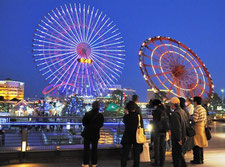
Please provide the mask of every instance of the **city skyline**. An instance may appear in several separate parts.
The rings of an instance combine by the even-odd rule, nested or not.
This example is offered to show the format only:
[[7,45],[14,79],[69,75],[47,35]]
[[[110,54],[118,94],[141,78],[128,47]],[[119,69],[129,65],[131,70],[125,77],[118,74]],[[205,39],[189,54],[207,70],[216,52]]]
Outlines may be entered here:
[[[139,2],[138,0],[129,1],[127,0],[122,2],[118,0],[106,2],[102,0],[94,1],[89,0],[85,1],[75,1],[79,3],[93,6],[102,11],[115,22],[123,36],[125,43],[126,56],[125,65],[122,75],[117,84],[121,84],[122,87],[135,89],[141,98],[141,101],[145,101],[148,87],[141,74],[138,63],[138,52],[141,45],[144,40],[150,37],[161,35],[170,37],[180,41],[192,49],[206,65],[212,77],[215,87],[215,91],[219,93],[220,89],[225,86],[225,78],[223,72],[225,69],[224,63],[225,47],[224,49],[225,39],[222,37],[225,36],[225,15],[223,12],[224,1],[218,0],[216,4],[208,0],[204,1],[202,0],[197,1],[191,0],[188,2],[181,2],[177,0],[157,1],[152,0]],[[1,58],[0,67],[0,79],[10,78],[17,81],[25,82],[25,97],[33,97],[36,95],[41,96],[41,92],[48,84],[38,72],[33,61],[32,54],[32,42],[34,30],[41,19],[51,10],[61,5],[75,2],[71,0],[59,1],[61,0],[48,0],[44,2],[36,0],[29,1],[25,0],[18,1],[14,0],[2,0],[0,3],[0,20],[2,24],[0,28],[0,54]],[[131,15],[134,20],[131,21]]]

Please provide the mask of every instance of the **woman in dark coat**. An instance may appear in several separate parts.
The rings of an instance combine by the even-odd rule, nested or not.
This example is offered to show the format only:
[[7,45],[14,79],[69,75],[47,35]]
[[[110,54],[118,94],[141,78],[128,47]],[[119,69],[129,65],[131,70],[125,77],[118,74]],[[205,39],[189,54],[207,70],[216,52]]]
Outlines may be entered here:
[[[187,137],[187,140],[185,144],[183,150],[185,154],[186,152],[192,150],[194,146],[194,138],[192,137]],[[187,109],[186,108],[186,100],[183,98],[181,97],[179,98],[180,102],[180,107],[184,110],[186,114],[186,118],[189,122],[186,123],[190,123],[190,121],[191,117]]]
[[162,121],[161,121],[163,117],[166,117],[169,124],[169,118],[166,112],[166,109],[159,99],[154,99],[152,102],[152,107],[153,105],[154,109],[152,113],[153,117],[154,138],[153,142],[154,154],[155,160],[153,164],[152,162],[152,166],[164,166],[165,160],[166,142],[166,133],[169,129],[169,125],[167,129],[164,129]]
[[84,127],[84,131],[82,133],[82,135],[84,139],[84,146],[83,165],[81,166],[85,167],[89,167],[89,158],[90,144],[92,144],[92,148],[91,157],[92,167],[96,167],[97,165],[97,149],[98,141],[100,137],[100,129],[103,125],[104,121],[104,117],[103,116],[99,111],[100,106],[99,101],[96,101],[92,103],[92,109],[91,111],[86,113],[82,120],[82,121]]
[[[140,159],[140,154],[142,150],[142,144],[138,144],[136,141],[136,132],[138,125],[138,117],[139,111],[136,111],[136,107],[135,102],[131,101],[127,104],[127,106],[126,107],[128,111],[128,114],[125,114],[123,118],[123,121],[125,125],[125,130],[122,139],[121,143],[123,147],[122,149],[121,166],[122,167],[126,167],[127,163],[128,156],[130,151],[133,145],[133,154],[134,160],[133,167],[139,167]],[[143,121],[141,116],[140,114],[141,120],[141,125],[143,128]]]

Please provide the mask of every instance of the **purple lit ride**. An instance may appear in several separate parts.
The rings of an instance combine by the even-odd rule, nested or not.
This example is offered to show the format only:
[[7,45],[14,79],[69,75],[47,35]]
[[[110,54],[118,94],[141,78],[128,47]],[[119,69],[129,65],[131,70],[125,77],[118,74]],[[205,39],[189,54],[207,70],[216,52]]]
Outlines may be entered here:
[[100,95],[107,89],[116,83],[121,74],[121,72],[124,66],[125,54],[124,42],[118,29],[114,23],[104,14],[94,7],[78,4],[68,4],[52,10],[45,16],[43,18],[38,25],[35,31],[33,41],[33,55],[37,68],[41,74],[49,84],[43,91],[43,95],[51,92],[58,91],[62,93],[66,93],[81,95],[81,96]]
[[[205,65],[195,53],[189,48],[180,42],[173,39],[169,37],[163,37],[159,36],[157,37],[153,37],[146,40],[142,43],[139,53],[139,65],[143,76],[149,87],[153,89],[162,99],[171,97],[171,95],[180,97],[181,96],[186,98],[189,97],[200,96],[207,101],[212,95],[214,86],[210,75]],[[161,90],[167,90],[165,91],[159,91]]]

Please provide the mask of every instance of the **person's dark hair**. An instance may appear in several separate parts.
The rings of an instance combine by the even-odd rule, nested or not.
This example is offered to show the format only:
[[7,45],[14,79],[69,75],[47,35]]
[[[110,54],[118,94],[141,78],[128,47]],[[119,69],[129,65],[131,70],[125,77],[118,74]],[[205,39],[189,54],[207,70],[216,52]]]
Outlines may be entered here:
[[180,107],[183,109],[185,109],[186,105],[185,107],[185,102],[186,102],[184,98],[183,97],[179,97],[180,103]]
[[151,99],[150,98],[148,105],[147,103],[147,108],[153,108],[152,102],[154,101]]
[[94,101],[92,104],[92,109],[95,110],[99,110],[100,106],[100,105],[99,101]]
[[193,101],[197,103],[197,105],[201,105],[202,101],[202,98],[198,96],[195,96],[193,100]]
[[187,101],[190,101],[188,102],[193,103],[193,100],[190,98],[188,98]]
[[180,107],[180,104],[175,104],[173,105],[177,108]]
[[135,95],[132,96],[132,101],[135,102],[138,100],[139,96],[135,94]]
[[131,102],[128,102],[126,107],[129,113],[130,112],[134,112],[135,111],[132,111],[136,109],[136,106],[134,102],[133,101],[129,101]]
[[160,100],[158,99],[154,99],[152,102],[152,107],[161,105],[162,104]]

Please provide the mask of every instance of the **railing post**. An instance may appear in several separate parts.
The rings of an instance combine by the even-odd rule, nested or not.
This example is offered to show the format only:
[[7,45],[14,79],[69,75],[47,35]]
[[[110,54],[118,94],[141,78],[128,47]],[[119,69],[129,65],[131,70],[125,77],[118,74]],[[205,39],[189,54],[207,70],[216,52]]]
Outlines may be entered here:
[[23,128],[22,133],[22,137],[21,148],[21,152],[26,152],[27,150],[27,135],[28,133],[27,128]]
[[122,119],[118,118],[119,121],[117,135],[117,144],[121,144],[119,142],[120,132],[120,128],[121,120]]
[[25,153],[27,150],[27,132],[28,134],[27,128],[23,128],[22,131],[21,147],[20,162],[22,162],[22,161],[25,157]]

